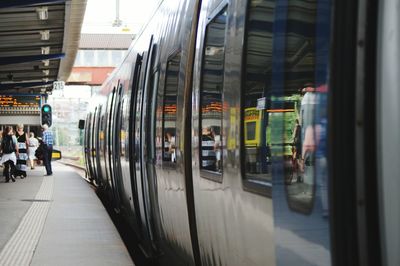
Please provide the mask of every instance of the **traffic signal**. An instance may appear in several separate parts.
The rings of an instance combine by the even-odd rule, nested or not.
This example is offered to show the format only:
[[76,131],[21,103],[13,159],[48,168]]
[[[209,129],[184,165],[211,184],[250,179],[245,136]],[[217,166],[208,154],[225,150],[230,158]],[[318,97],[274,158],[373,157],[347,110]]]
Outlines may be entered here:
[[52,107],[48,104],[43,104],[41,108],[41,125],[47,124],[49,128],[52,124]]

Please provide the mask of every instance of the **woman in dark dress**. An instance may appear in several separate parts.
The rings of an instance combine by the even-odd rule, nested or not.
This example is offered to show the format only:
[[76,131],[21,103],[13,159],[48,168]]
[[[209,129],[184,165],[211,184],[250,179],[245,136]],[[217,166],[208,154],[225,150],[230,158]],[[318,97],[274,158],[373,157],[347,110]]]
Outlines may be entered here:
[[20,176],[22,178],[21,179],[26,177],[27,176],[26,169],[27,171],[28,147],[29,142],[28,144],[29,139],[23,128],[24,126],[20,123],[17,127],[16,137],[18,142],[19,152],[19,154],[17,158],[16,172],[16,176]]

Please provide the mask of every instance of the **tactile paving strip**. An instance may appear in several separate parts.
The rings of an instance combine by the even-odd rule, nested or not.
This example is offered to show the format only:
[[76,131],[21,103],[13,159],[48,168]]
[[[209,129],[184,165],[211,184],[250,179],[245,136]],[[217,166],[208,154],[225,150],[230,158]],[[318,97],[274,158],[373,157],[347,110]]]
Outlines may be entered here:
[[54,176],[46,176],[43,180],[42,184],[31,206],[23,218],[21,222],[11,238],[9,240],[0,254],[0,265],[21,266],[29,265],[31,261],[41,234],[52,200],[53,194]]

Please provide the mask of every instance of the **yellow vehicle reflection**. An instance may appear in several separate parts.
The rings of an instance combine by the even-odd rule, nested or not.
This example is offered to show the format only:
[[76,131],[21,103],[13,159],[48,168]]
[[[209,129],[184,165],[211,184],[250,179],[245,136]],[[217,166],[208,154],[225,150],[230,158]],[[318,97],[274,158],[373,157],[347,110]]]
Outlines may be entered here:
[[271,160],[271,156],[277,156],[284,157],[287,162],[292,156],[292,128],[295,124],[295,120],[299,117],[298,107],[300,104],[300,94],[299,96],[283,97],[276,97],[270,100],[270,105],[266,108],[249,107],[244,110],[244,126],[245,160],[246,174],[254,178],[261,179],[265,179],[271,181],[271,172],[270,168]]

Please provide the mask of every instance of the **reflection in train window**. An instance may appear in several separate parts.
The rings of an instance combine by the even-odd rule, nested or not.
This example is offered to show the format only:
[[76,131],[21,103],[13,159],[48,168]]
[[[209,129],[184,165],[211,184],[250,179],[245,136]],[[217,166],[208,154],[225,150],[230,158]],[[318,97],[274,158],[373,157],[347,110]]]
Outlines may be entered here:
[[118,128],[120,128],[120,156],[124,158],[126,158],[126,145],[127,141],[126,136],[126,123],[124,123],[124,114],[126,102],[126,97],[123,97],[120,106],[120,115],[116,118],[119,119],[118,123]]
[[[316,148],[315,131],[315,112],[317,95],[315,90],[316,54],[315,40],[317,3],[313,2],[312,4],[305,6],[293,3],[288,7],[288,26],[286,30],[287,34],[285,48],[285,84],[284,89],[285,101],[292,101],[294,104],[294,113],[292,117],[283,121],[284,134],[290,137],[286,146],[291,145],[291,149],[287,148],[287,155],[289,155],[286,162],[284,171],[285,175],[285,181],[289,207],[296,211],[307,214],[312,212],[315,196],[315,154]],[[302,27],[300,30],[296,25],[301,23]]]
[[200,95],[201,114],[200,121],[201,146],[200,151],[201,169],[217,173],[222,173],[222,140],[221,136],[222,116],[222,97],[224,69],[225,45],[225,38],[227,18],[226,6],[222,11],[217,14],[208,24],[206,30],[202,68],[201,78]]
[[[246,29],[245,56],[243,82],[243,100],[244,164],[244,171],[246,180],[272,182],[272,157],[283,162],[284,173],[282,182],[286,184],[289,208],[304,213],[310,213],[313,207],[315,195],[315,154],[317,143],[315,137],[319,130],[326,131],[319,125],[316,129],[316,104],[323,96],[316,87],[321,87],[326,81],[326,76],[320,77],[317,85],[316,78],[327,71],[319,71],[316,76],[316,22],[317,0],[305,5],[295,2],[288,2],[286,35],[280,36],[274,36],[274,30],[283,29],[274,27],[274,23],[278,23],[279,19],[275,18],[275,6],[273,1],[255,1],[250,2]],[[324,108],[319,108],[320,117]],[[277,43],[283,47],[274,47]]]
[[272,180],[271,171],[271,146],[275,144],[280,146],[280,143],[273,143],[271,137],[271,122],[285,115],[285,110],[279,109],[274,109],[271,105],[271,93],[272,59],[274,14],[275,6],[275,1],[251,1],[249,5],[248,16],[246,24],[246,38],[244,54],[244,70],[242,85],[242,115],[243,119],[242,126],[242,132],[244,132],[244,175],[247,180],[253,181],[257,184],[270,184]]
[[167,162],[176,163],[176,126],[177,98],[177,94],[179,78],[179,68],[181,56],[181,52],[178,52],[169,60],[167,64],[163,105],[163,134],[162,138],[164,139],[163,144],[163,161]]
[[255,140],[256,138],[256,122],[254,121],[249,121],[251,122],[246,122],[246,126],[245,139],[248,141]]
[[[327,85],[329,47],[331,0],[291,1],[250,0],[248,6],[246,24],[242,81],[242,112],[243,152],[242,156],[245,188],[253,184],[257,184],[256,193],[263,188],[272,187],[271,192],[274,215],[277,265],[301,264],[306,265],[318,260],[317,265],[330,265],[329,238],[327,179]],[[320,247],[321,252],[316,252],[304,261],[298,254],[310,254],[315,251],[314,247],[306,247],[299,243],[311,243]],[[302,231],[309,233],[312,227],[319,227],[312,234],[298,234]],[[289,230],[293,236],[288,235]]]
[[[289,208],[304,213],[308,213],[312,210],[315,194],[314,167],[316,142],[314,133],[316,96],[315,89],[315,38],[316,0],[305,6],[295,2],[289,2],[286,32],[285,38],[274,36],[274,23],[278,23],[275,17],[275,6],[273,1],[254,1],[250,2],[246,30],[245,56],[243,82],[243,102],[244,162],[244,171],[246,180],[272,182],[272,158],[283,161],[284,173],[282,181],[286,184]],[[281,51],[274,44],[283,44],[281,40],[285,40],[284,47],[284,53],[275,51]],[[278,85],[277,78],[281,74],[284,81]],[[273,68],[273,64],[280,64],[284,69]],[[283,54],[284,64],[280,63],[279,55]]]

